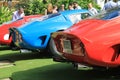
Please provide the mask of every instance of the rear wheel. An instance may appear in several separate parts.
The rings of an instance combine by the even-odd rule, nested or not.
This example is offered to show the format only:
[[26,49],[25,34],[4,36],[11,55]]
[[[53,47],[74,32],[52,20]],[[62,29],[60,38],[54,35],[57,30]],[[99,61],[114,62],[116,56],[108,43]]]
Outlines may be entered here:
[[59,62],[65,62],[67,60],[65,59],[64,59],[60,53],[61,52],[58,52],[54,42],[52,38],[51,38],[49,42],[49,51],[51,55],[52,53],[53,60]]
[[15,45],[13,41],[10,43],[10,48],[13,50],[18,50],[19,48]]
[[56,55],[56,53],[58,53],[57,49],[54,42],[52,38],[50,38],[49,45],[49,52],[54,55]]

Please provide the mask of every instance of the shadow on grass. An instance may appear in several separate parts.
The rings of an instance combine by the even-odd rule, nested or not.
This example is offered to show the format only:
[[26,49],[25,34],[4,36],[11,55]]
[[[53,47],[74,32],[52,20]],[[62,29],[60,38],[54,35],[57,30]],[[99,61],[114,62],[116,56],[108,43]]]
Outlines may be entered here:
[[8,46],[4,45],[1,46],[0,44],[0,51],[7,50],[9,50],[12,49]]
[[43,59],[47,58],[51,58],[51,56],[47,53],[23,53],[23,54],[18,51],[19,52],[16,52],[12,53],[12,52],[8,54],[0,55],[0,60],[5,59],[7,59],[13,61],[25,60],[34,59],[39,59],[43,58]]
[[[24,71],[16,72],[13,73],[11,77],[12,77],[13,80],[120,80],[120,68],[118,71],[117,69],[111,70],[100,70],[102,71],[94,70],[76,70],[72,68],[74,67],[71,67],[71,65],[64,63],[66,64],[62,63],[56,63],[58,64],[47,65],[49,66],[44,66],[37,68]],[[47,54],[49,53],[29,53],[21,54],[18,52],[14,53],[10,52],[12,53],[2,55],[1,54],[0,59],[9,59],[15,61],[24,60],[40,58],[52,58]]]
[[[7,54],[0,55],[0,60],[7,59],[8,60],[15,61],[24,60],[33,59],[37,59],[41,58],[39,59],[44,58],[51,58],[51,55],[48,53],[46,52],[42,53],[44,52],[38,53],[39,52],[27,53],[20,53],[20,51],[18,50],[13,51],[15,50],[11,51]],[[9,51],[10,49],[10,47],[8,46],[0,46],[0,51],[4,51],[5,53]]]
[[112,70],[113,71],[109,70],[103,70],[105,71],[100,70],[102,71],[98,70],[100,71],[96,70],[76,70],[72,68],[74,67],[71,67],[71,65],[60,63],[56,64],[55,64],[42,67],[38,68],[25,71],[22,71],[13,73],[11,77],[14,79],[12,80],[120,80],[120,75],[119,77],[120,72],[118,70],[117,74],[116,71]]

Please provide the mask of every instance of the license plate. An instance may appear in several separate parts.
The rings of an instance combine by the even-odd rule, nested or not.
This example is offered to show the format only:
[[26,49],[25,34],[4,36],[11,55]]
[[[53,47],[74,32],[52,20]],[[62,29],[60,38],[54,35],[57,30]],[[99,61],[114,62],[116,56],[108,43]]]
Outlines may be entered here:
[[70,53],[72,53],[71,43],[70,40],[63,40],[63,52]]

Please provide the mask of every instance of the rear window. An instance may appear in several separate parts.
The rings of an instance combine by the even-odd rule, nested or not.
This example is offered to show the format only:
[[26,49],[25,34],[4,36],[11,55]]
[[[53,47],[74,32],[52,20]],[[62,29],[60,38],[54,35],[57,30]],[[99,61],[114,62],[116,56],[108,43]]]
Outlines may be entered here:
[[87,18],[89,19],[99,19],[106,20],[114,18],[120,15],[120,8],[116,7],[118,8],[111,9],[106,11],[102,11],[97,15],[90,17]]

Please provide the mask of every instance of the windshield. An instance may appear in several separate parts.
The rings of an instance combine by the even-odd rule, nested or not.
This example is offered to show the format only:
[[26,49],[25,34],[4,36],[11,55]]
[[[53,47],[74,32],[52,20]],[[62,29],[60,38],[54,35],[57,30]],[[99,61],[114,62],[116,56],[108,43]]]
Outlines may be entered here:
[[106,20],[114,18],[120,15],[120,8],[115,8],[110,10],[104,11],[102,11],[97,15],[86,18],[88,19],[99,19]]
[[87,17],[92,16],[88,13],[78,13],[76,14],[72,14],[68,16],[71,22],[74,24],[80,21],[81,20],[86,18]]

